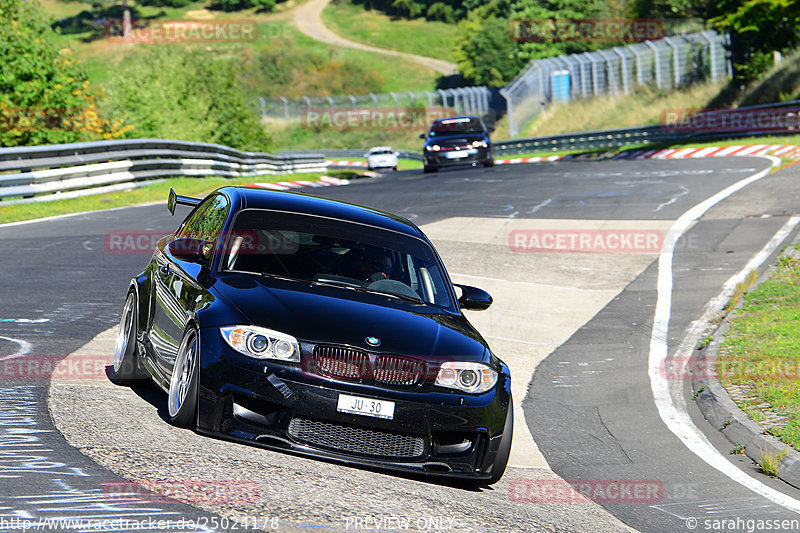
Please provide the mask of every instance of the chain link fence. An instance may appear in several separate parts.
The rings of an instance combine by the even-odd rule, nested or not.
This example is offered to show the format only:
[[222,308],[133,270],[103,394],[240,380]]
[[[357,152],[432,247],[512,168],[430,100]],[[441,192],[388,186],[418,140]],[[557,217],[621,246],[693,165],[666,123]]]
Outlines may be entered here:
[[703,79],[718,80],[732,75],[727,53],[728,37],[709,30],[691,34],[677,35],[656,40],[591,52],[534,60],[504,88],[500,90],[507,103],[510,138],[517,138],[531,120],[551,103],[608,95],[629,94],[638,85],[650,85],[660,89],[675,88],[687,83]]
[[459,114],[486,115],[493,106],[493,92],[485,86],[450,89],[441,89],[434,91],[404,92],[394,92],[382,94],[351,95],[319,97],[304,96],[299,98],[280,97],[276,98],[258,98],[257,106],[264,120],[302,121],[312,113],[328,112],[332,115],[346,111],[392,110],[396,113],[406,109],[447,110]]

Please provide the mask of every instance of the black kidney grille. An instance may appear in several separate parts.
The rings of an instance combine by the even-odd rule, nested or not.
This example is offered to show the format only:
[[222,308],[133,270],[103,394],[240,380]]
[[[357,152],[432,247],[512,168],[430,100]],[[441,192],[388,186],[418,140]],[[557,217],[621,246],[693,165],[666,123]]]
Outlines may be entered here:
[[321,375],[334,378],[349,380],[356,380],[363,379],[369,372],[370,363],[368,355],[364,352],[348,348],[328,346],[318,346],[314,352],[315,365],[312,367]]
[[410,386],[419,383],[422,377],[424,365],[421,361],[413,359],[397,356],[377,356],[373,367],[374,379],[379,382],[394,385]]
[[312,373],[337,379],[365,382],[374,381],[378,383],[394,386],[415,386],[423,381],[426,367],[424,362],[413,358],[396,355],[371,355],[366,352],[356,348],[320,345],[315,347],[311,361],[303,364],[305,368]]
[[289,424],[288,433],[293,439],[317,446],[357,454],[381,457],[414,458],[422,456],[424,452],[424,440],[420,437],[347,426],[331,423],[298,418],[293,418]]

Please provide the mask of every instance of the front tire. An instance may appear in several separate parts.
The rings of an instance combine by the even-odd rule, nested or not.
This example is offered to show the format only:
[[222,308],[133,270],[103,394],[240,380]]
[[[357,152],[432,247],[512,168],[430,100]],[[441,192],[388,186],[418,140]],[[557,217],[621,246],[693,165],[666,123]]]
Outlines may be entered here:
[[115,345],[115,350],[112,365],[111,380],[122,385],[129,385],[141,379],[145,379],[147,375],[139,369],[137,352],[138,318],[136,293],[132,290],[128,293],[121,317]]
[[508,463],[513,435],[513,404],[512,397],[509,395],[509,404],[502,440],[492,468],[491,478],[486,483],[490,485],[498,482],[504,474]]
[[168,396],[168,410],[170,419],[173,424],[180,427],[192,428],[196,427],[197,413],[199,346],[198,332],[193,326],[185,332],[173,367]]
[[424,173],[428,173],[437,172],[439,168],[435,167],[426,165],[423,166]]

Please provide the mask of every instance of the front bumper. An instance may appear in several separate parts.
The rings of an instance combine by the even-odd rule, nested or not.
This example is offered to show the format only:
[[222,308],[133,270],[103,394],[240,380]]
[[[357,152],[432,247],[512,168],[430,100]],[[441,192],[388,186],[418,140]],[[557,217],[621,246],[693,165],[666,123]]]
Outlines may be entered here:
[[476,148],[468,151],[468,155],[465,157],[451,158],[445,154],[463,153],[467,150],[454,151],[452,150],[444,151],[425,151],[424,156],[425,165],[431,167],[441,167],[467,165],[483,164],[492,160],[492,153],[490,148]]
[[394,168],[398,166],[398,162],[397,159],[382,158],[380,159],[371,159],[367,158],[367,166],[374,169],[381,168]]
[[[328,380],[306,374],[299,366],[252,360],[233,351],[221,340],[215,328],[201,331],[202,352],[200,374],[198,430],[203,432],[253,444],[336,461],[414,473],[474,479],[491,478],[491,469],[501,444],[510,396],[510,381],[507,368],[500,374],[496,387],[484,394],[470,395],[433,390],[426,392],[406,391]],[[336,411],[339,393],[395,401],[394,418],[388,420]]]

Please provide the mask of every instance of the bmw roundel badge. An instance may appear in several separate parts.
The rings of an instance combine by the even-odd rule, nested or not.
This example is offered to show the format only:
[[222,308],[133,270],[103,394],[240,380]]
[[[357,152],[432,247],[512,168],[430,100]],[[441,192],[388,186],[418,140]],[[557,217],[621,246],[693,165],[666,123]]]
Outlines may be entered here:
[[369,345],[373,347],[377,347],[381,345],[381,341],[377,337],[371,336],[365,338],[365,342]]

